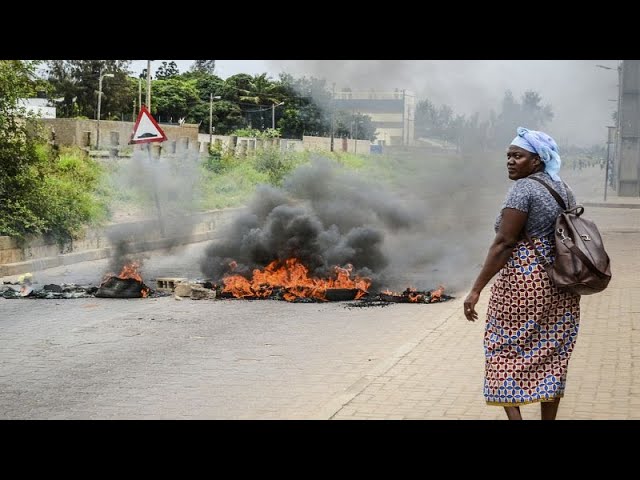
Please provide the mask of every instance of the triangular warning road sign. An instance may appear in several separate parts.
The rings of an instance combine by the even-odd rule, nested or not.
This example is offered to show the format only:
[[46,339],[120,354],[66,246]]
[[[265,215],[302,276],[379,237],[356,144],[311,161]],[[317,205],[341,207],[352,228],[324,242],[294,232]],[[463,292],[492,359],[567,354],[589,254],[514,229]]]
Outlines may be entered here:
[[165,134],[158,124],[147,109],[145,105],[142,106],[136,121],[129,144],[137,144],[153,142],[162,142],[168,140]]

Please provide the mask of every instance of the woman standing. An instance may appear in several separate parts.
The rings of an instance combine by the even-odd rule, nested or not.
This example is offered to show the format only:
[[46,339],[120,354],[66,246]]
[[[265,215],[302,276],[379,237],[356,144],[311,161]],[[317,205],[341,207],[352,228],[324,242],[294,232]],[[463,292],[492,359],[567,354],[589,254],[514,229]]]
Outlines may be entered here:
[[557,191],[569,207],[576,205],[574,194],[558,176],[561,162],[556,142],[548,135],[542,132],[519,127],[516,136],[506,151],[508,177],[515,182],[509,190],[495,224],[496,235],[487,255],[485,262],[464,303],[464,314],[470,322],[479,318],[475,308],[484,287],[498,273],[496,280],[491,287],[484,340],[485,360],[484,396],[488,404],[503,406],[509,419],[514,420],[522,419],[519,406],[541,401],[541,418],[546,421],[555,419],[560,400],[564,393],[569,359],[577,339],[580,311],[580,296],[561,292],[551,283],[545,270],[537,261],[535,252],[526,237],[527,233],[539,251],[553,261],[555,252],[554,225],[561,208],[547,189],[534,178],[541,180]]

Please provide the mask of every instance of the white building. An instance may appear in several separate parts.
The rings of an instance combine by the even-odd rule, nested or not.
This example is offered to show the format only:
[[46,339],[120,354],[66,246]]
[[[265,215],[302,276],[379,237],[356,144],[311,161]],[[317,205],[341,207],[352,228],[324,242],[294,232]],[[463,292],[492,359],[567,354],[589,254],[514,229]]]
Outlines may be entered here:
[[345,90],[336,93],[334,98],[336,111],[342,110],[370,116],[373,124],[376,128],[376,143],[380,145],[413,145],[415,126],[414,122],[415,116],[415,95],[410,91],[397,89],[393,91],[351,91]]
[[19,107],[23,107],[26,108],[27,112],[38,116],[41,118],[56,118],[56,108],[49,106],[49,102],[47,99],[37,98],[30,98],[26,99],[19,99]]

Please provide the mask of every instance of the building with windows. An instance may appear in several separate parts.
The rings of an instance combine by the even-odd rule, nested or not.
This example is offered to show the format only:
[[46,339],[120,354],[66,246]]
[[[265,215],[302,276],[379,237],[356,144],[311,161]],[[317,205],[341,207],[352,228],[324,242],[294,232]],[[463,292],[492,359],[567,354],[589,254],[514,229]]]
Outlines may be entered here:
[[334,94],[334,111],[346,111],[371,117],[372,122],[376,129],[376,144],[381,145],[393,146],[400,145],[414,145],[414,124],[416,103],[414,94],[406,90],[382,91],[352,91],[348,89],[344,89]]

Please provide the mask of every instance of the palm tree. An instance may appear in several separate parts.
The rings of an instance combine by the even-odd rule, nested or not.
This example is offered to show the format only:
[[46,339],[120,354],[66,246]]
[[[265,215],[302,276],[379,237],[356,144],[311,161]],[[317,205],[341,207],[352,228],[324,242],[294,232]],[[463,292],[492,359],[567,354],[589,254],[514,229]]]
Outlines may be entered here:
[[[264,109],[260,108],[257,112],[254,109],[253,112],[260,113],[260,118],[263,129],[265,127],[265,121],[264,112],[268,110],[266,107],[270,107],[279,103],[284,97],[279,85],[268,78],[266,73],[265,73],[248,78],[243,88],[238,89],[240,101],[253,104],[259,107],[265,107]],[[246,113],[252,113],[251,111]]]

